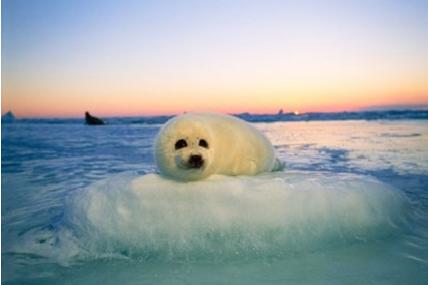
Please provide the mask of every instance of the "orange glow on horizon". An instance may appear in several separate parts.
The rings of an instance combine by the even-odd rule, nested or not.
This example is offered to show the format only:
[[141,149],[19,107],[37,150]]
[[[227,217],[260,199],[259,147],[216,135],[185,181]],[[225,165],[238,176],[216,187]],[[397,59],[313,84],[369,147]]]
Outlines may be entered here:
[[[241,104],[234,102],[234,104],[225,102],[210,106],[208,103],[186,104],[182,102],[167,102],[163,104],[159,102],[151,102],[149,106],[146,101],[142,99],[138,100],[136,99],[127,101],[98,99],[94,98],[80,101],[74,100],[64,102],[61,100],[54,102],[48,97],[39,96],[37,102],[26,101],[14,102],[15,101],[2,100],[2,114],[11,111],[18,117],[55,117],[59,118],[74,117],[83,117],[84,112],[88,111],[95,115],[107,117],[115,117],[150,116],[179,114],[185,112],[215,112],[233,114],[246,112],[256,114],[275,114],[281,109],[287,113],[291,112],[297,114],[301,114],[311,112],[328,112],[357,111],[372,107],[393,106],[428,106],[428,96],[422,95],[407,96],[403,98],[398,96],[393,100],[386,100],[381,96],[374,96],[375,98],[367,103],[360,103],[344,100],[337,100],[336,104],[321,101],[309,103],[302,99],[302,102],[288,101],[286,97],[281,100],[257,100],[245,104]],[[18,108],[12,108],[14,104]],[[49,109],[45,106],[52,106]]]
[[264,82],[263,80],[245,82],[241,79],[232,85],[219,82],[205,82],[199,85],[191,82],[178,82],[167,84],[160,82],[141,83],[141,88],[137,82],[131,81],[128,86],[115,82],[108,84],[95,80],[91,81],[87,80],[78,85],[66,82],[54,83],[29,82],[25,85],[11,83],[3,84],[2,89],[2,114],[10,110],[18,117],[82,117],[85,111],[104,117],[121,116],[146,116],[179,114],[185,112],[207,111],[225,113],[239,113],[246,112],[258,114],[265,113],[277,113],[281,108],[286,112],[292,112],[297,110],[301,113],[314,112],[329,112],[354,111],[377,106],[398,106],[403,105],[428,106],[428,88],[427,84],[419,80],[389,83],[386,79],[384,84],[368,82],[364,85],[356,80],[340,81],[339,85],[315,83],[305,85],[301,82],[278,83],[281,81]]

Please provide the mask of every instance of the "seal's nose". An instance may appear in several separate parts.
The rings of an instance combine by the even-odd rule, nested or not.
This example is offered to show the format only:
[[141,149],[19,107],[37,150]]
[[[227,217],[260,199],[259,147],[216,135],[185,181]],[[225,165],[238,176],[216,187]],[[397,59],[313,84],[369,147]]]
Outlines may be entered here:
[[191,167],[192,168],[198,168],[202,167],[202,166],[204,162],[201,155],[190,155],[188,163]]

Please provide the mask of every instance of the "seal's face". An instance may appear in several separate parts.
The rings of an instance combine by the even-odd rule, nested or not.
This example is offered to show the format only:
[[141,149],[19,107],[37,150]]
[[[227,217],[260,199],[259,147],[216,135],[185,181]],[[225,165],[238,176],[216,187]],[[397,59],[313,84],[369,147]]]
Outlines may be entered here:
[[209,131],[198,122],[193,122],[190,120],[180,120],[172,122],[164,127],[159,134],[156,144],[156,159],[161,173],[179,180],[197,180],[206,177],[212,173],[212,155],[214,147]]
[[194,138],[190,139],[187,137],[178,139],[174,145],[175,150],[176,154],[176,161],[177,167],[185,169],[192,169],[196,170],[199,169],[203,169],[205,161],[204,156],[205,151],[202,148],[209,149],[209,146],[206,140],[202,138],[196,138],[196,141],[193,142]]

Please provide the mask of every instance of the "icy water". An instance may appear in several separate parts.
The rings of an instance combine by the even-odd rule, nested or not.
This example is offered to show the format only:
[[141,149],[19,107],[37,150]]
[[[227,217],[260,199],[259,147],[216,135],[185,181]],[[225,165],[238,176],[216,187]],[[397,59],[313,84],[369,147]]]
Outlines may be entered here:
[[12,123],[2,125],[2,280],[4,284],[407,284],[426,284],[428,277],[428,120],[385,121],[276,122],[255,124],[273,143],[281,159],[287,163],[284,171],[252,177],[229,177],[215,176],[205,181],[182,183],[167,180],[157,175],[151,149],[159,125],[127,124],[92,127],[79,124]]

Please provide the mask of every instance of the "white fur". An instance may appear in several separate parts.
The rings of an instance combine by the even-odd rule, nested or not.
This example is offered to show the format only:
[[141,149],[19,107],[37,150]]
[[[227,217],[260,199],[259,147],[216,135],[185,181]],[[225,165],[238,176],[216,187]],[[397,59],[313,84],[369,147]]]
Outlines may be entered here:
[[[171,178],[184,181],[199,180],[213,174],[232,175],[253,175],[264,172],[270,172],[278,165],[274,153],[274,149],[268,139],[259,131],[251,125],[240,119],[232,116],[210,113],[189,113],[177,116],[168,121],[161,129],[155,143],[155,157],[160,173]],[[190,155],[201,155],[204,161],[203,167],[197,169],[186,167]],[[176,150],[175,143],[180,139],[186,139],[187,147]],[[201,138],[208,142],[208,149],[198,145]]]

